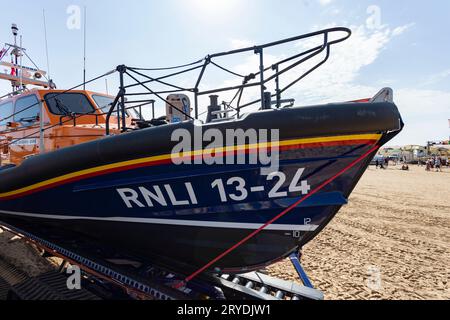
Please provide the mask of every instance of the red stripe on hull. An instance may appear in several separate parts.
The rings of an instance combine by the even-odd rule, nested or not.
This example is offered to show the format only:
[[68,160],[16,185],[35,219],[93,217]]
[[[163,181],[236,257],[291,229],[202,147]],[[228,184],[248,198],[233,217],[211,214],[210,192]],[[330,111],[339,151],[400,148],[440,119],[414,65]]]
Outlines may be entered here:
[[[164,159],[166,160],[152,161],[126,166],[109,169],[83,175],[64,180],[31,190],[19,194],[1,198],[0,201],[11,200],[29,195],[35,193],[57,187],[66,184],[98,176],[130,170],[146,167],[161,165],[172,164],[172,159]],[[281,151],[285,151],[289,150],[313,148],[318,148],[338,146],[365,145],[372,145],[376,143],[376,140],[349,140],[345,141],[339,141],[315,143],[302,144],[283,146],[277,147]],[[259,150],[264,150],[268,148],[263,147],[258,149],[248,149],[240,151],[229,151],[217,153],[209,155],[193,156],[182,158],[185,160],[206,159],[204,158],[223,156],[223,155],[230,156],[243,153],[248,154],[259,152]]]

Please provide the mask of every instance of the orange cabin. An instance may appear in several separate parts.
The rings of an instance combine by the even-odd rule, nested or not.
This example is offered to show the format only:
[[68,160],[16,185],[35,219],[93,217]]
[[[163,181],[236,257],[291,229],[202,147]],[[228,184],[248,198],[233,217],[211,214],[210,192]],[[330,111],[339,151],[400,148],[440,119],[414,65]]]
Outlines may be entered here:
[[[107,114],[115,97],[89,91],[75,90],[68,92],[61,90],[50,90],[32,89],[21,94],[0,100],[0,165],[11,164],[18,165],[25,159],[36,154],[50,151],[98,139],[105,136],[105,130]],[[111,134],[119,133],[118,115],[115,111],[110,119]],[[127,110],[127,127],[133,123],[131,113]],[[45,129],[41,136],[41,128]]]

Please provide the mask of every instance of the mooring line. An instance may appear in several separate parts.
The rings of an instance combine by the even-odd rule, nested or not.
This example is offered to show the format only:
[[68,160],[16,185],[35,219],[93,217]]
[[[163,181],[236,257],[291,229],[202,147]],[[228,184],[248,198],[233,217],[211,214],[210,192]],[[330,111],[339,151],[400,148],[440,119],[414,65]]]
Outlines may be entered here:
[[220,260],[245,243],[258,234],[267,227],[275,222],[284,216],[295,208],[302,203],[325,187],[359,163],[365,159],[380,147],[376,144],[369,150],[361,156],[352,162],[347,166],[341,170],[336,174],[318,186],[314,189],[307,195],[303,197],[293,204],[287,208],[278,215],[259,228],[237,243],[209,262],[186,278],[184,281],[176,283],[173,287],[176,289],[179,289],[184,286],[189,282],[207,269],[215,263]]

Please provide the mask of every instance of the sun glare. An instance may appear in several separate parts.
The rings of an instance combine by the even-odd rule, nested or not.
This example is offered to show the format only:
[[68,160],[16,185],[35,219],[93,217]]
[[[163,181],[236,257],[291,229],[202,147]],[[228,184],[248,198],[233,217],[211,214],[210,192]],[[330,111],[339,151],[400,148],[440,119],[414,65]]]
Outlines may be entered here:
[[191,12],[197,15],[201,15],[206,18],[212,18],[216,19],[223,18],[227,15],[232,14],[234,10],[238,9],[237,3],[239,2],[236,0],[187,0],[186,4],[189,8]]

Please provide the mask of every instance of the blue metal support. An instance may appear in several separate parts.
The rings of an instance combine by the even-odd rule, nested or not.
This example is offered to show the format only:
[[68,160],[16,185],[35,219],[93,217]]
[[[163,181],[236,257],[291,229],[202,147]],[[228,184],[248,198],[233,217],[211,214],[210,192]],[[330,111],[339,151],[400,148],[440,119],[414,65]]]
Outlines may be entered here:
[[269,109],[270,107],[271,106],[265,107],[265,100],[264,96],[265,88],[264,82],[265,84],[264,75],[264,70],[265,72],[264,63],[264,59],[263,48],[261,47],[256,49],[255,50],[255,54],[259,54],[259,59],[260,67],[259,65],[260,81],[260,87],[261,101],[261,105],[262,109]]
[[300,263],[298,256],[296,253],[292,253],[289,258],[291,262],[295,268],[301,280],[304,285],[305,286],[309,288],[314,288],[314,287]]

